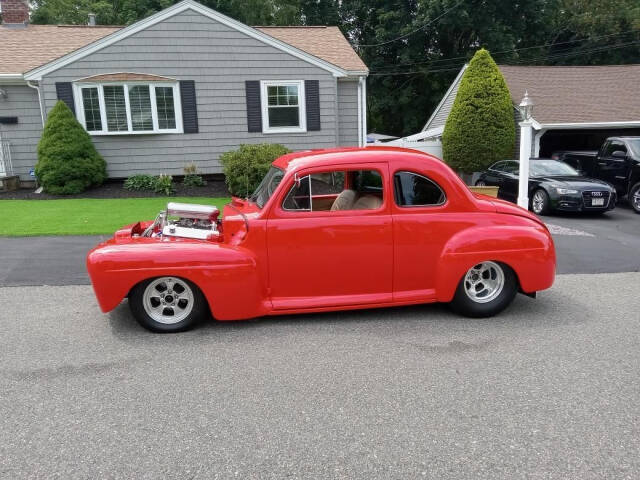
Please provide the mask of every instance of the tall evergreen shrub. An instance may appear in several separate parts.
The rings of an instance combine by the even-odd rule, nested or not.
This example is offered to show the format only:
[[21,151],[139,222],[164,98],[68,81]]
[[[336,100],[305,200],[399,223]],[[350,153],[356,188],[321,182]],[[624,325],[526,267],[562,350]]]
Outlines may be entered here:
[[45,192],[55,194],[73,194],[82,192],[90,186],[101,184],[106,178],[106,163],[94,147],[90,136],[75,118],[71,111],[64,102],[58,101],[48,116],[41,139],[38,145],[38,161],[35,168],[36,175]]
[[446,122],[442,138],[443,160],[454,169],[467,173],[483,170],[496,161],[509,158],[513,155],[515,143],[515,132],[514,109],[509,91],[503,76],[487,50],[481,49],[476,52],[463,76],[451,111]]

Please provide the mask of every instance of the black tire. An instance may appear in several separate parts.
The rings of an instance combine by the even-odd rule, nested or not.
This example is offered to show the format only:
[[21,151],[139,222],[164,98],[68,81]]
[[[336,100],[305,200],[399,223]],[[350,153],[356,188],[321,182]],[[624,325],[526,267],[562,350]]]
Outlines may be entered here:
[[481,187],[487,186],[486,182],[483,180],[477,180],[474,186]]
[[[549,196],[545,190],[540,188],[533,192],[531,200],[531,209],[534,213],[538,215],[543,216],[549,213],[550,209],[550,200]],[[541,202],[540,207],[536,204],[536,195],[539,195]]]
[[640,215],[640,182],[637,183],[630,189],[628,197],[629,203],[634,211]]
[[464,316],[475,318],[491,317],[501,312],[511,304],[518,291],[519,283],[515,272],[507,265],[497,262],[483,262],[486,264],[490,263],[501,268],[504,279],[504,283],[501,291],[495,298],[485,303],[480,303],[472,299],[467,293],[467,287],[466,282],[468,273],[480,264],[473,267],[463,276],[457,288],[453,299],[449,305],[455,312]]
[[[208,313],[208,305],[204,296],[198,287],[188,280],[177,277],[156,277],[144,281],[138,284],[131,290],[128,301],[130,309],[138,323],[145,328],[156,333],[172,333],[184,331],[190,329],[200,321],[205,318]],[[147,311],[145,307],[145,292],[151,284],[162,280],[163,279],[174,279],[177,283],[190,289],[191,296],[189,299],[192,303],[190,310],[186,317],[174,323],[164,323],[153,318]],[[166,310],[176,310],[180,300],[176,301],[172,298],[176,307],[169,305]]]

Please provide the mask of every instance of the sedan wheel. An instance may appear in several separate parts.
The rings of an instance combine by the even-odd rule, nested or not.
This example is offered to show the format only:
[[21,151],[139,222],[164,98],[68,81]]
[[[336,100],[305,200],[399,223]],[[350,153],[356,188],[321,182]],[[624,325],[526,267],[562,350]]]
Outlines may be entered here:
[[463,315],[473,317],[486,317],[495,315],[506,308],[512,301],[518,291],[518,283],[516,275],[511,268],[503,264],[491,261],[485,261],[470,268],[460,282],[451,305],[454,310]]
[[189,281],[176,277],[158,277],[138,284],[131,292],[129,299],[130,308],[139,323],[146,328],[155,332],[174,332],[186,330],[203,317],[206,310],[206,303],[204,297],[198,288]]
[[483,180],[478,180],[475,184],[475,186],[482,187],[483,187],[487,186],[485,181]]
[[548,212],[550,203],[548,194],[544,190],[540,189],[534,192],[532,199],[532,211],[538,215],[544,215]]
[[640,213],[640,183],[637,183],[637,184],[633,186],[629,194],[629,200],[632,207],[636,213]]

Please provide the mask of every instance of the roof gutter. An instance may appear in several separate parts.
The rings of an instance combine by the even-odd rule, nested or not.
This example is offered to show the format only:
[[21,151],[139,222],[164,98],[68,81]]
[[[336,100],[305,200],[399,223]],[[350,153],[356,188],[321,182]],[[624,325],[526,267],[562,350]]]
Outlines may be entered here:
[[577,129],[581,128],[586,129],[619,128],[627,128],[640,127],[640,121],[628,121],[624,122],[588,122],[580,123],[582,122],[562,123],[539,123],[533,127],[537,129],[555,130],[560,129]]
[[0,83],[21,83],[19,84],[25,83],[25,80],[22,73],[12,73],[8,74],[4,73],[4,74],[0,73]]

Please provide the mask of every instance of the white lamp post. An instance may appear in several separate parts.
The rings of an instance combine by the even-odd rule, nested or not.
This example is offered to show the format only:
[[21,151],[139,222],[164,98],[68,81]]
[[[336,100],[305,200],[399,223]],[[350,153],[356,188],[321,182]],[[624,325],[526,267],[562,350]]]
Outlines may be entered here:
[[532,137],[532,123],[531,119],[534,104],[526,90],[525,94],[519,106],[523,117],[523,121],[519,123],[520,127],[520,145],[519,168],[519,178],[518,205],[523,208],[528,209],[529,204],[528,193],[529,171],[529,162],[531,153]]

